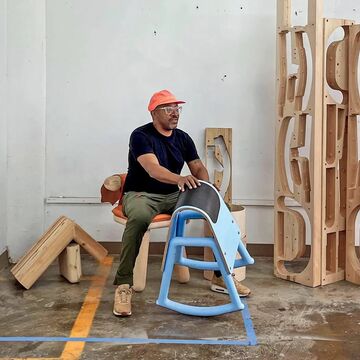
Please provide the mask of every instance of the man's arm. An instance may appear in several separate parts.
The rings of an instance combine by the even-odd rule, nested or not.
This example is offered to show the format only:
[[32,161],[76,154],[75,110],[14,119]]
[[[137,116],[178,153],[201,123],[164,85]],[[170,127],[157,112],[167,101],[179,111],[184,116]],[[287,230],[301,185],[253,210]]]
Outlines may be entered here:
[[198,179],[206,181],[209,181],[209,175],[207,170],[200,159],[196,159],[191,161],[188,163],[188,166],[192,175]]
[[148,153],[138,157],[137,160],[146,171],[149,175],[151,177],[161,182],[169,184],[176,184],[181,191],[185,191],[185,185],[191,189],[196,187],[200,185],[198,179],[193,175],[182,176],[177,174],[173,173],[164,167],[160,165],[158,160],[154,153]]

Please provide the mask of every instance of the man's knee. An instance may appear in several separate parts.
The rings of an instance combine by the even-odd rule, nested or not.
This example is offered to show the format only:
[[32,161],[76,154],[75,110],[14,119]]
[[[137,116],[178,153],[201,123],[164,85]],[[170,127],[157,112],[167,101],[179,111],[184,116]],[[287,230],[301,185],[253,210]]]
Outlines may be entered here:
[[139,209],[135,212],[131,212],[128,216],[128,224],[129,222],[131,223],[135,225],[135,224],[139,226],[144,225],[148,226],[151,222],[154,216],[153,216],[152,212],[148,211],[145,209]]

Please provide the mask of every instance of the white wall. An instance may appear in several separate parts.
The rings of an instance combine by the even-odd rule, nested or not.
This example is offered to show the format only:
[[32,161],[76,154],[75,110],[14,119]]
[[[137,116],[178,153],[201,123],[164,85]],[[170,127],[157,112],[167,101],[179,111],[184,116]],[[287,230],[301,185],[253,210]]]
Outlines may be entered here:
[[[149,97],[156,89],[169,88],[179,97],[187,100],[180,122],[180,127],[190,132],[199,148],[200,156],[204,157],[204,128],[209,127],[232,127],[234,140],[234,198],[272,199],[273,182],[264,183],[257,175],[259,168],[270,174],[273,168],[273,155],[266,150],[273,147],[274,118],[264,115],[274,113],[273,95],[275,76],[275,1],[243,1],[240,5],[238,0],[216,1],[187,1],[139,0],[133,3],[114,0],[102,1],[79,0],[75,2],[49,1],[47,7],[47,169],[46,185],[47,196],[73,196],[92,197],[98,195],[98,188],[104,177],[121,169],[126,170],[128,138],[133,129],[151,120],[147,108]],[[60,174],[67,174],[65,182]]]
[[[0,4],[7,9],[7,17],[0,14],[0,24],[7,23],[0,31],[0,54],[7,41],[7,60],[0,60],[0,92],[6,88],[7,106],[8,177],[7,182],[7,241],[12,259],[17,259],[60,214],[74,219],[98,240],[120,240],[122,231],[111,219],[111,206],[98,204],[98,190],[104,177],[126,169],[128,137],[134,128],[150,120],[146,107],[150,94],[162,88],[170,88],[177,96],[187,100],[179,126],[191,134],[198,146],[200,156],[204,159],[204,128],[209,127],[233,127],[233,201],[247,205],[247,230],[249,243],[273,243],[273,173],[274,157],[276,0],[228,0],[224,1],[208,0],[191,1],[139,0],[135,2],[88,0],[67,1],[49,0],[0,0]],[[347,17],[360,21],[358,0],[330,1],[325,1],[324,15],[330,17]],[[306,1],[294,0],[293,19],[301,24],[306,14]],[[5,149],[0,145],[0,172],[4,169]],[[1,86],[6,62],[8,75],[6,87]],[[164,239],[161,231],[156,240]],[[0,117],[5,110],[1,106]]]
[[6,125],[6,0],[0,0],[0,255],[3,253],[6,247],[6,183],[7,175],[6,158],[7,148]]
[[44,187],[45,125],[45,0],[16,1],[7,1],[7,144],[7,240],[10,252],[10,257],[15,260],[24,253],[42,233],[44,228]]
[[[204,159],[204,128],[209,127],[233,127],[233,196],[236,202],[255,202],[261,204],[273,198],[273,153],[274,137],[275,37],[276,10],[275,1],[221,1],[180,1],[144,0],[131,3],[116,1],[93,1],[82,0],[74,2],[48,1],[47,6],[47,81],[46,114],[47,124],[46,195],[52,203],[46,206],[46,224],[48,225],[63,213],[71,216],[97,238],[103,240],[120,240],[121,228],[112,222],[109,206],[56,204],[56,202],[77,201],[76,196],[97,202],[100,186],[104,178],[113,173],[126,170],[127,164],[128,138],[133,129],[151,120],[146,108],[150,95],[157,90],[168,87],[179,97],[187,101],[180,122],[180,127],[191,134],[197,144],[200,156]],[[266,235],[251,238],[251,242],[272,242],[272,230],[270,226]],[[270,174],[270,181],[264,182],[258,172]],[[266,211],[270,220],[273,216],[270,208]]]

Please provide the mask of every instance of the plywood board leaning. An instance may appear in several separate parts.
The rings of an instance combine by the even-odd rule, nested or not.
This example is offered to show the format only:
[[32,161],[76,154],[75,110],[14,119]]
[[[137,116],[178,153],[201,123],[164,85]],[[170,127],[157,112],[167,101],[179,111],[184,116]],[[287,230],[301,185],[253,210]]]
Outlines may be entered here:
[[65,217],[60,217],[49,229],[17,263],[11,270],[12,274],[14,275],[18,282],[22,284],[26,289],[29,289],[48,267],[53,262],[72,240],[74,236],[74,223],[69,219]]
[[98,243],[78,225],[64,216],[60,216],[55,222],[46,232],[30,249],[18,262],[11,270],[12,273],[19,283],[23,285],[28,290],[48,267],[60,254],[68,245],[73,239],[88,252],[100,261],[104,259],[107,254],[107,250]]

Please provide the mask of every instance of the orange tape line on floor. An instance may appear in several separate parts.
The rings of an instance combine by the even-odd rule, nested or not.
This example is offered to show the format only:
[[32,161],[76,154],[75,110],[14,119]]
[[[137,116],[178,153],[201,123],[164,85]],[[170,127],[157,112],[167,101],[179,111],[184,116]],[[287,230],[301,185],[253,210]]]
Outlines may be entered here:
[[[102,293],[107,279],[110,273],[113,261],[112,257],[107,256],[100,264],[96,275],[93,279],[81,309],[73,326],[70,337],[87,337],[90,331],[95,314],[101,299]],[[86,343],[84,342],[67,342],[60,358],[65,360],[72,359],[79,359]]]

